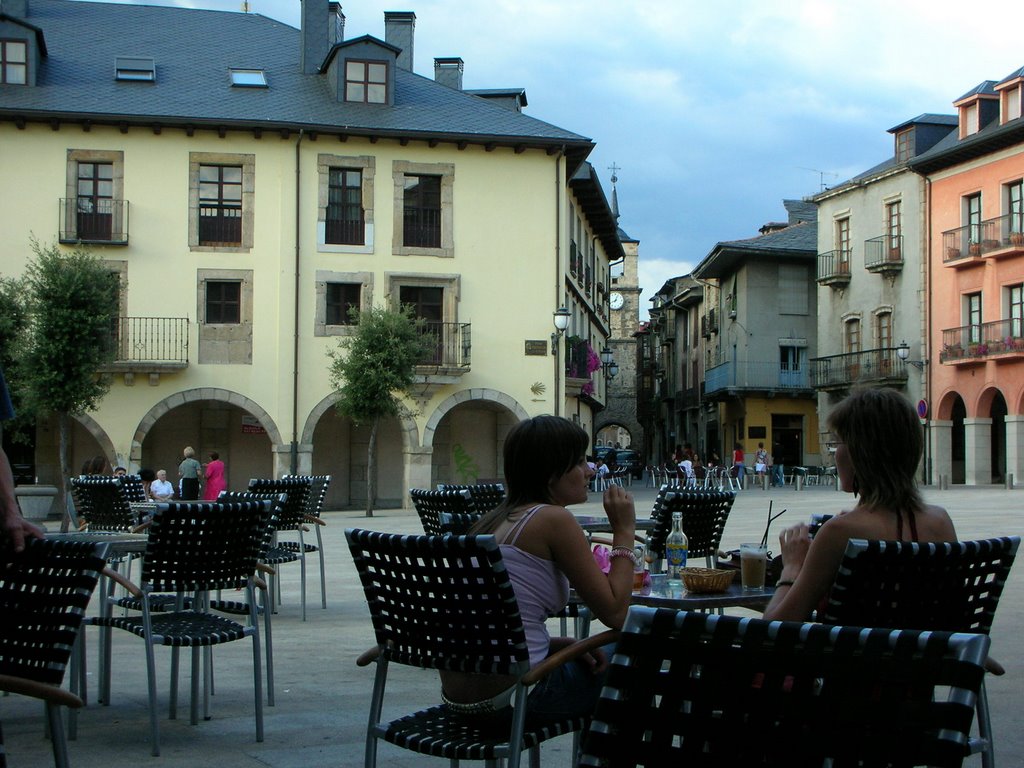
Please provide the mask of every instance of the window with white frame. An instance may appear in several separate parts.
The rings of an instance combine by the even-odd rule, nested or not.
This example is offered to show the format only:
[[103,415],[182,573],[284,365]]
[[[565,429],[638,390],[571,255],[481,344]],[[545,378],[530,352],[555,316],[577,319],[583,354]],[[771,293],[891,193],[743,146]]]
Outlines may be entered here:
[[1021,105],[1021,85],[1019,84],[1007,89],[1002,92],[1002,122],[1004,123],[1014,119],[1020,118],[1022,114]]

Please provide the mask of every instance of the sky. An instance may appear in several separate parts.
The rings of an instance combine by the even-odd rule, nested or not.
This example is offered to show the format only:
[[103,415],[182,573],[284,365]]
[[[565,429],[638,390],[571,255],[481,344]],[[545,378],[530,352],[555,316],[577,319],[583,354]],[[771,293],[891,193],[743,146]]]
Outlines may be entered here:
[[[782,200],[805,198],[873,166],[893,155],[893,138],[886,130],[922,113],[953,114],[952,102],[983,80],[1000,80],[1024,65],[1018,32],[1024,25],[1024,5],[1017,0],[976,0],[968,5],[947,0],[578,0],[342,0],[348,38],[368,34],[384,39],[384,10],[415,11],[414,71],[432,78],[434,57],[460,56],[465,62],[464,88],[524,87],[529,101],[526,114],[591,138],[597,145],[589,157],[611,197],[610,166],[617,166],[620,227],[640,244],[641,319],[646,319],[647,300],[670,278],[690,272],[719,242],[753,237],[764,222],[786,220]],[[250,11],[299,27],[299,0],[249,0]],[[243,0],[163,0],[152,4],[238,11]]]

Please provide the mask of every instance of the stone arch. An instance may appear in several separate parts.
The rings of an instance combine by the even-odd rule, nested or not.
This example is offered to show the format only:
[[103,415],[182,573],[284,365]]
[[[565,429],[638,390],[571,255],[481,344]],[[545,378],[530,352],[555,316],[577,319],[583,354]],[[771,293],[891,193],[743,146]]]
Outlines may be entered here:
[[99,444],[104,455],[106,456],[112,467],[118,465],[119,461],[114,444],[105,431],[92,417],[86,414],[72,416],[73,420],[79,424],[92,436],[96,439]]
[[225,389],[213,387],[202,387],[175,393],[154,404],[140,422],[133,437],[131,447],[131,460],[137,462],[141,461],[142,445],[147,434],[160,418],[177,408],[187,404],[205,401],[215,401],[227,403],[246,411],[258,420],[265,431],[272,445],[282,445],[284,441],[276,424],[269,414],[256,402],[241,394]]
[[933,418],[939,420],[950,420],[952,417],[953,409],[958,400],[963,401],[966,406],[966,402],[960,392],[954,389],[950,389],[940,394],[937,403],[934,407],[934,413]]
[[527,411],[512,397],[501,391],[489,388],[476,388],[456,392],[438,405],[424,426],[422,445],[424,448],[432,447],[436,429],[445,415],[458,405],[472,401],[486,401],[503,406],[519,420],[524,420],[530,417]]
[[1002,397],[1005,403],[1009,404],[1009,400],[999,387],[992,385],[986,385],[979,394],[974,405],[974,412],[977,416],[986,417],[990,414],[994,400],[996,399],[997,395]]
[[[327,411],[334,406],[338,399],[338,393],[331,393],[325,397],[315,406],[311,409],[304,423],[299,442],[306,445],[312,444],[315,429],[320,420]],[[398,417],[403,441],[403,449],[407,451],[419,447],[418,438],[418,429],[414,418],[407,413],[400,413]]]

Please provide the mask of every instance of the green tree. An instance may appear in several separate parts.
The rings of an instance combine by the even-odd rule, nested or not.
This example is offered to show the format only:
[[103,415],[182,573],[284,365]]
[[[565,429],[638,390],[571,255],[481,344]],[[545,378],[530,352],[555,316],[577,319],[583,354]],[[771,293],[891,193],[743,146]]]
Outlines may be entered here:
[[328,352],[331,359],[330,382],[340,396],[335,406],[339,412],[357,424],[371,427],[367,456],[367,484],[366,517],[372,517],[376,490],[376,446],[378,429],[381,419],[410,412],[401,399],[410,395],[415,379],[415,367],[429,352],[432,347],[430,336],[423,334],[409,306],[398,312],[381,308],[372,308],[360,313],[353,311],[353,319],[359,318],[353,336],[342,339],[337,348]]
[[[78,249],[65,254],[54,245],[45,248],[33,239],[32,246],[35,256],[30,262],[25,275],[26,295],[29,313],[29,342],[23,359],[16,367],[22,399],[30,412],[40,416],[54,414],[58,420],[62,502],[65,501],[71,474],[68,454],[71,417],[96,409],[109,388],[109,380],[98,372],[100,368],[112,361],[114,350],[112,330],[117,310],[117,278],[92,253]],[[61,528],[65,531],[69,520],[66,514]]]
[[19,361],[23,359],[27,341],[28,311],[25,299],[25,288],[22,280],[0,276],[0,367],[4,370],[18,417],[12,422],[0,425],[0,438],[5,428],[9,431],[8,436],[16,440],[25,430],[25,426],[31,422],[25,409],[20,402],[20,391],[14,386],[19,378],[16,368]]

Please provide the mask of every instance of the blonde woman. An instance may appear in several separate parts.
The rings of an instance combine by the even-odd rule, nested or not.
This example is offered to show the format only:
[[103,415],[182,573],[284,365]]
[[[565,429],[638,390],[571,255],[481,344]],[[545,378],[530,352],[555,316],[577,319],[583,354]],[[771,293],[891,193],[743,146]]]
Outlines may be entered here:
[[181,499],[186,501],[199,499],[200,481],[202,466],[194,457],[195,453],[191,446],[186,446],[183,451],[184,458],[178,467],[179,483],[179,494]]

